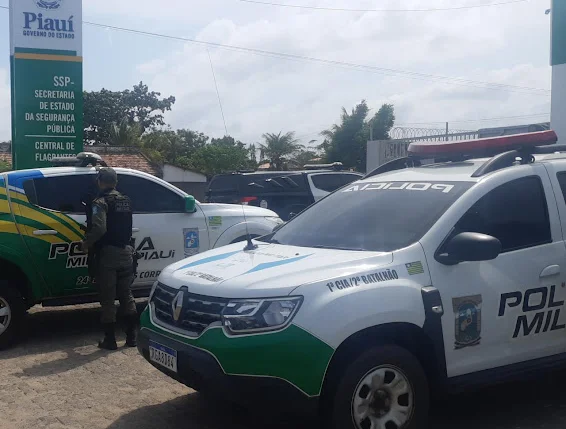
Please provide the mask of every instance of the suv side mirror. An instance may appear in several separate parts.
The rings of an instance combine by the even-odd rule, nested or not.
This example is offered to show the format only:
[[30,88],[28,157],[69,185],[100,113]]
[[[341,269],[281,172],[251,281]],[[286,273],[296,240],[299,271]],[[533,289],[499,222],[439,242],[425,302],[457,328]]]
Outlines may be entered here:
[[455,265],[461,262],[486,261],[495,259],[501,252],[501,242],[496,238],[485,234],[469,232],[465,232],[456,235],[446,242],[442,249],[442,253],[436,254],[436,260],[445,265]]
[[196,201],[194,197],[190,195],[186,197],[185,198],[185,213],[194,213],[196,210]]

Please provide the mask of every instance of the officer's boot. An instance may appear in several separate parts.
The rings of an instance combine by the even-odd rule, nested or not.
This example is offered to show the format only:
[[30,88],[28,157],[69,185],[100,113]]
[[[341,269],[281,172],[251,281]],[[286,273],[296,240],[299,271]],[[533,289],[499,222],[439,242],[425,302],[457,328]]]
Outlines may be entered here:
[[117,350],[117,345],[115,335],[115,323],[103,323],[104,332],[105,336],[103,340],[99,342],[98,347],[102,349],[111,350]]
[[138,315],[136,314],[126,315],[126,346],[131,347],[137,347],[137,333]]

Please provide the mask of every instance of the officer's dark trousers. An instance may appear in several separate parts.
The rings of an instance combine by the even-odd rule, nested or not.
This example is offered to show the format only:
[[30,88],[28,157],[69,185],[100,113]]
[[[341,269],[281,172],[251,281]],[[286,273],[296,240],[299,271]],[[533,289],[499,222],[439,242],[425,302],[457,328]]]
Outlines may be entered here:
[[96,282],[100,298],[101,308],[101,323],[107,324],[116,322],[116,313],[115,300],[118,299],[121,307],[125,315],[129,315],[136,314],[136,309],[135,302],[130,289],[134,277],[133,270],[133,251],[131,247],[120,248],[112,246],[105,246],[100,251],[97,273]]

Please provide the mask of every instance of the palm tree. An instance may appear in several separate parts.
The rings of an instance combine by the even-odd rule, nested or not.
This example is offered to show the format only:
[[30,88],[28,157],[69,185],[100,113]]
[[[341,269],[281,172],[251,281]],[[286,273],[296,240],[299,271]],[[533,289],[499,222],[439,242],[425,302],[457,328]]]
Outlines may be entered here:
[[125,117],[119,124],[113,123],[110,128],[110,145],[115,146],[125,147],[132,146],[139,146],[140,144],[141,130],[140,126],[136,123],[131,124]]
[[283,170],[289,158],[302,149],[304,147],[299,144],[294,132],[288,132],[282,135],[282,131],[278,134],[267,133],[262,135],[265,143],[259,145],[262,160],[269,161],[272,169],[279,170]]

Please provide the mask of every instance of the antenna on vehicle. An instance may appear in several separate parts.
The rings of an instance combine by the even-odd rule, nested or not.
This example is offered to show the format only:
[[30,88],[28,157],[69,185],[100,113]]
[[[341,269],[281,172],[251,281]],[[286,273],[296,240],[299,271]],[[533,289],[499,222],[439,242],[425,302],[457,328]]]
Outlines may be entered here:
[[249,232],[249,229],[245,212],[244,204],[241,204],[246,228],[247,244],[244,248],[243,250],[245,251],[249,251],[257,249],[258,247],[257,245],[252,242],[251,236]]

